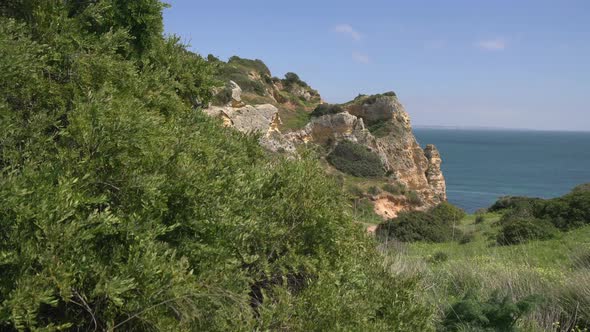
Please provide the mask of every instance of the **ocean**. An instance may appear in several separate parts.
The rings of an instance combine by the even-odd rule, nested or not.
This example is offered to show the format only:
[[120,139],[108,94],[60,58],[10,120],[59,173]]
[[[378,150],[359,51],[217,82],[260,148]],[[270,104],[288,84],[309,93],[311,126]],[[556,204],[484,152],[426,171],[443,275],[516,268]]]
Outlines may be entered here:
[[568,192],[576,185],[590,182],[590,132],[556,132],[550,131],[445,129],[415,128],[414,133],[419,143],[423,146],[427,144],[435,144],[439,150],[443,160],[442,169],[446,180],[448,201],[471,213],[480,208],[489,207],[499,197],[505,195],[517,195],[547,198],[560,196]]

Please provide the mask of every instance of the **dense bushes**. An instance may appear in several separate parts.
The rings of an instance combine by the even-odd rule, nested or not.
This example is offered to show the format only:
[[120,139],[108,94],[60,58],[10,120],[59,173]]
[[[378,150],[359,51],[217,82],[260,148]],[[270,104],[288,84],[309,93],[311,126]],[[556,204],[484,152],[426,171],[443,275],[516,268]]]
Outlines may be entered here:
[[336,104],[332,104],[322,103],[324,104],[319,104],[310,114],[310,116],[315,117],[319,117],[325,115],[331,114],[335,114],[343,112],[344,110],[340,105]]
[[548,221],[540,219],[515,219],[508,221],[502,226],[497,238],[497,243],[505,245],[517,244],[533,240],[545,240],[553,238],[557,234],[557,229]]
[[415,298],[417,280],[394,278],[386,272],[374,248],[342,207],[347,204],[340,190],[316,162],[306,159],[295,161],[267,157],[255,139],[224,127],[195,108],[211,99],[212,64],[190,52],[174,38],[162,38],[160,1],[106,1],[33,1],[0,3],[0,36],[0,260],[0,329],[4,331],[23,330],[124,330],[128,331],[251,330],[373,330],[428,330],[430,310]]
[[522,208],[527,208],[532,209],[533,205],[543,200],[539,198],[534,198],[519,196],[505,196],[499,198],[492,206],[488,208],[488,212],[499,212],[507,209]]
[[447,331],[500,331],[507,332],[516,330],[516,324],[518,320],[531,311],[542,302],[542,298],[538,296],[529,296],[517,302],[513,302],[509,296],[500,296],[500,292],[494,292],[489,299],[482,301],[478,299],[474,293],[468,293],[464,298],[453,305],[447,312],[443,324]]
[[377,177],[385,175],[382,163],[378,155],[360,144],[349,141],[342,141],[337,144],[332,152],[326,157],[327,161],[340,171],[359,177]]
[[550,220],[555,226],[563,230],[573,229],[590,223],[590,191],[582,190],[578,189],[562,197],[548,200],[536,206],[533,212],[536,217]]
[[447,202],[443,202],[430,210],[430,213],[437,218],[442,220],[448,223],[456,223],[463,219],[466,215],[465,211],[460,208],[453,205]]
[[289,87],[294,85],[298,85],[302,87],[308,87],[308,84],[300,79],[300,77],[295,73],[291,72],[287,72],[284,77],[285,77],[282,81],[285,86]]
[[407,188],[403,184],[396,182],[394,183],[385,183],[382,187],[383,190],[388,192],[394,195],[403,195],[407,193]]
[[444,220],[438,218],[434,215],[427,212],[419,211],[413,211],[409,212],[401,212],[397,217],[379,225],[377,232],[382,239],[395,239],[399,241],[406,242],[424,241],[427,242],[444,242],[459,239],[462,234],[460,230],[454,228],[452,224]]
[[590,191],[585,190],[585,185],[577,187],[568,194],[558,198],[544,200],[536,198],[516,197],[504,197],[499,200],[491,207],[489,211],[504,211],[500,221],[501,227],[498,242],[504,244],[522,243],[532,239],[547,239],[555,236],[557,230],[570,230],[590,223]]

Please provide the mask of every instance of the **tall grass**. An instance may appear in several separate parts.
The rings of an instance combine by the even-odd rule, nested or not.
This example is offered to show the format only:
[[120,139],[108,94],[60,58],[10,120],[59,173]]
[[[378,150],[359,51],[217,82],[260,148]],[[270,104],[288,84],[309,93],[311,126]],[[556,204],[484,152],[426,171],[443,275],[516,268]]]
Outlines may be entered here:
[[[526,244],[509,246],[497,246],[492,239],[498,230],[495,224],[499,215],[486,214],[486,223],[475,224],[475,215],[463,219],[461,227],[464,232],[474,232],[474,241],[466,244],[450,243],[433,244],[429,243],[414,243],[406,244],[386,239],[379,249],[386,255],[386,261],[392,274],[407,277],[418,277],[422,279],[425,298],[435,309],[438,322],[441,323],[451,306],[470,292],[475,292],[479,298],[487,298],[497,291],[517,301],[531,295],[540,295],[544,300],[533,311],[518,321],[518,330],[543,331],[582,331],[590,326],[590,233],[590,226],[563,234],[556,239],[545,241],[532,241]],[[449,258],[445,261],[438,261],[432,258],[436,253],[445,253]]]

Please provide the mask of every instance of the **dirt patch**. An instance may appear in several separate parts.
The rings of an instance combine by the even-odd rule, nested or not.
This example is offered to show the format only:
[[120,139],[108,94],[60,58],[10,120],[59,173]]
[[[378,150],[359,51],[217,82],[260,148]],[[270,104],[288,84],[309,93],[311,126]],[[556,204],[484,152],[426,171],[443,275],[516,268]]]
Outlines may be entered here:
[[407,202],[405,197],[401,196],[395,196],[387,194],[375,196],[373,200],[374,206],[374,210],[376,214],[380,216],[385,220],[395,218],[399,212],[406,210],[408,206],[408,202]]

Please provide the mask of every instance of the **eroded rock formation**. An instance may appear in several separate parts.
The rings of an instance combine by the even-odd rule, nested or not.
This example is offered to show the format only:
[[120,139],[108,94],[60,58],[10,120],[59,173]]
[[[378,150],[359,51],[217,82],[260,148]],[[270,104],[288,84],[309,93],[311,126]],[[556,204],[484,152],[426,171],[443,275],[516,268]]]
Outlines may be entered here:
[[232,102],[222,107],[210,107],[204,111],[208,114],[222,119],[225,125],[233,127],[240,131],[262,133],[261,144],[270,151],[296,154],[296,146],[302,144],[317,144],[323,146],[329,150],[341,141],[348,140],[364,145],[379,156],[390,182],[399,183],[417,194],[420,203],[416,204],[400,198],[383,197],[380,206],[389,207],[377,211],[384,217],[392,217],[394,213],[406,208],[427,208],[446,200],[446,189],[445,180],[440,167],[442,160],[438,151],[433,145],[429,145],[423,150],[414,137],[408,115],[394,93],[370,96],[360,96],[342,106],[343,112],[315,117],[302,129],[284,134],[279,131],[280,118],[276,107],[270,104],[235,107],[240,104],[239,87],[232,89]]

